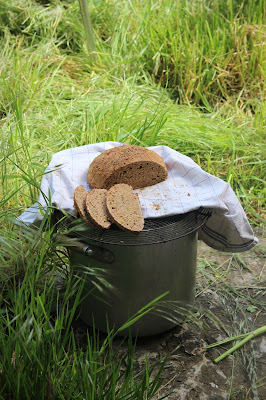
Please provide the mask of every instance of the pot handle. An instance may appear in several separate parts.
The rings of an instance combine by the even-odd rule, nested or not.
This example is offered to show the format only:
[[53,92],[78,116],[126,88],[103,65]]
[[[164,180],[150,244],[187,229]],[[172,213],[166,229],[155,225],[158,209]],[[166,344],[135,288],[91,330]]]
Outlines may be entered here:
[[113,253],[110,251],[97,246],[92,246],[79,241],[74,240],[65,235],[59,234],[55,234],[53,238],[58,242],[57,245],[59,246],[70,247],[71,249],[72,250],[77,252],[81,254],[95,259],[98,261],[110,264],[113,263],[115,258]]

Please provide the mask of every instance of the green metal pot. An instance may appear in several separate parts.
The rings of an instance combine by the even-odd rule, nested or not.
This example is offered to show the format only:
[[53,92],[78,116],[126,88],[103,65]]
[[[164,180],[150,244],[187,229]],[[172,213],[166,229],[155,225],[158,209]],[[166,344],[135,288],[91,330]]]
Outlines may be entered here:
[[[105,276],[111,287],[102,291],[95,285],[91,276],[87,275],[83,293],[84,298],[80,310],[80,316],[88,325],[92,325],[105,332],[112,328],[119,329],[131,318],[138,315],[138,311],[159,296],[166,294],[151,310],[140,318],[130,327],[132,335],[145,336],[154,335],[168,330],[178,324],[184,319],[187,309],[194,303],[197,256],[197,229],[206,221],[210,214],[203,210],[187,214],[183,216],[152,220],[146,220],[144,230],[137,235],[129,232],[124,232],[115,227],[108,231],[104,231],[99,228],[89,228],[78,235],[79,241],[68,247],[70,266],[77,275],[85,278],[89,268],[105,270]],[[125,329],[118,333],[127,334],[129,330]]]

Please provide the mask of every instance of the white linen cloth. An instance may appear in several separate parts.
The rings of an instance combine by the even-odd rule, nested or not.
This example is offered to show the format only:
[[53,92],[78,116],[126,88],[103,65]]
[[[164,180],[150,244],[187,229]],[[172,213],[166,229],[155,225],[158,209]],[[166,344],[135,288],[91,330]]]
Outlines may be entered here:
[[[152,186],[133,191],[138,194],[144,218],[156,218],[185,213],[203,207],[212,210],[212,215],[199,230],[199,238],[212,248],[222,251],[241,252],[251,249],[258,241],[254,235],[245,213],[232,188],[224,181],[204,171],[190,158],[166,146],[147,147],[157,153],[163,158],[168,170],[168,180]],[[87,175],[89,166],[95,157],[106,150],[124,144],[117,142],[103,142],[64,150],[53,155],[50,163],[46,169],[42,179],[38,202],[24,212],[17,220],[27,225],[36,225],[43,218],[40,209],[46,209],[48,197],[52,205],[74,214],[73,205],[73,196],[75,188],[80,185],[84,185],[87,190],[92,190],[87,183]]]

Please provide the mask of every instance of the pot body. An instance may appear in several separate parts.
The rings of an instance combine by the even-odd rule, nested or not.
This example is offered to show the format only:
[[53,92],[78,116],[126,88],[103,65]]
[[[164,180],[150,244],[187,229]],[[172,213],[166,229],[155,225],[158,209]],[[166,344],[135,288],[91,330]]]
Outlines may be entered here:
[[[100,268],[106,271],[106,279],[113,287],[102,292],[92,283],[93,279],[87,278],[84,287],[84,299],[81,304],[80,317],[89,325],[93,326],[107,333],[107,327],[118,329],[143,307],[162,294],[169,292],[154,309],[143,316],[130,327],[132,336],[149,336],[163,332],[177,325],[185,318],[185,309],[194,303],[195,293],[195,284],[197,253],[197,233],[196,231],[184,237],[158,244],[142,245],[120,245],[100,244],[91,240],[84,241],[90,246],[97,246],[97,250],[109,251],[113,256],[113,261],[109,263],[92,258],[69,249],[70,265],[77,275],[86,276],[86,267]],[[167,318],[159,313],[158,308],[166,311]],[[120,334],[127,334],[128,330],[122,330]]]

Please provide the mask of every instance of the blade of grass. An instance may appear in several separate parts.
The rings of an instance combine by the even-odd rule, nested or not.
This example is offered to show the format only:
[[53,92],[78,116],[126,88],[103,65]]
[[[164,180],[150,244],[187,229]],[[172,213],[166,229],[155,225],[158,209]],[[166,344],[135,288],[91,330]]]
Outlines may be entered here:
[[[214,363],[218,363],[231,354],[235,351],[237,350],[249,341],[254,338],[262,334],[266,333],[266,325],[265,325],[255,330],[244,335],[245,337],[240,341],[228,350],[214,360]],[[233,338],[229,338],[231,342],[231,340],[235,340],[240,338],[244,336],[242,334],[241,336]],[[220,343],[216,343],[211,347],[220,345]],[[222,342],[225,343],[225,341]]]
[[80,9],[82,17],[86,39],[88,51],[90,55],[90,56],[93,60],[97,60],[97,56],[94,38],[91,21],[89,16],[88,7],[86,0],[79,0]]

